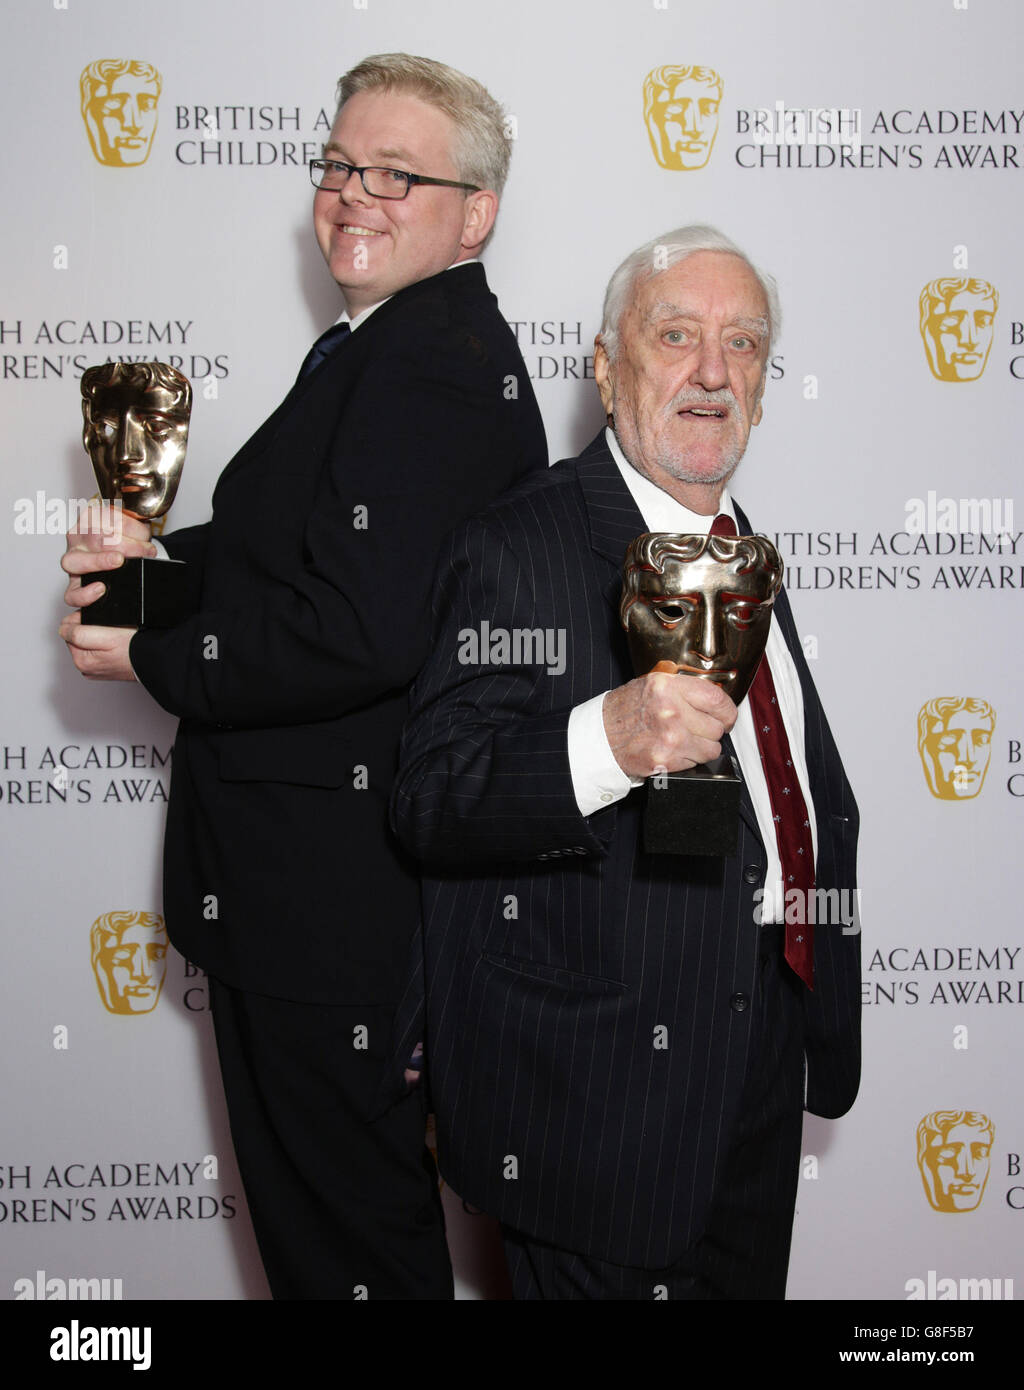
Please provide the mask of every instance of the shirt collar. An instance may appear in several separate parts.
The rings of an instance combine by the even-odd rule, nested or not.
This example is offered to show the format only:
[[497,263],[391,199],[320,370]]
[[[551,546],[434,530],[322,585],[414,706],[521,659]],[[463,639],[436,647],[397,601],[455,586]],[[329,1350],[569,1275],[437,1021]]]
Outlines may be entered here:
[[[703,515],[693,512],[651,481],[628,462],[612,429],[608,427],[605,432],[606,441],[613,458],[649,530],[653,532],[668,532],[707,535],[715,515]],[[723,490],[716,514],[726,514],[736,521],[734,508],[728,490]]]
[[[336,321],[336,323],[348,322],[353,332],[374,312],[392,296],[388,296],[361,311],[354,318],[350,316],[347,310],[343,310]],[[478,257],[454,263],[445,270],[451,270],[463,265],[477,264]]]

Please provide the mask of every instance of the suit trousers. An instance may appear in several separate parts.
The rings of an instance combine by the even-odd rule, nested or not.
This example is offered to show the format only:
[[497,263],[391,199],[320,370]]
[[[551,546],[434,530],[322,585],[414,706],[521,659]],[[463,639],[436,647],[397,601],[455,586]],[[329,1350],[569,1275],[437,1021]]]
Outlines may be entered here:
[[785,1292],[801,1148],[804,1083],[802,984],[784,960],[784,927],[761,926],[759,951],[748,1064],[738,1123],[704,1232],[673,1265],[658,1270],[623,1266],[550,1246],[505,1226],[505,1251],[516,1300],[783,1299]]
[[274,1299],[330,1299],[451,1300],[453,1288],[436,1167],[425,1145],[425,1112],[419,1086],[377,1120],[367,1119],[388,1060],[392,1015],[391,1007],[300,1003],[237,990],[210,976],[209,992],[233,1141],[262,1260]]

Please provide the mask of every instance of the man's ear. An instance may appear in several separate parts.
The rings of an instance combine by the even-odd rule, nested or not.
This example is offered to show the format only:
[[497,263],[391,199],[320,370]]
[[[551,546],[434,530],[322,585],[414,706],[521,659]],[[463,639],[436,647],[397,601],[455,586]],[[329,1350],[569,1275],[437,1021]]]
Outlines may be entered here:
[[599,334],[595,339],[594,366],[594,374],[606,416],[611,417],[614,412],[614,396],[613,373],[612,364]]
[[461,242],[463,249],[472,252],[477,251],[486,239],[494,224],[498,209],[498,196],[492,191],[487,189],[466,195],[464,227]]

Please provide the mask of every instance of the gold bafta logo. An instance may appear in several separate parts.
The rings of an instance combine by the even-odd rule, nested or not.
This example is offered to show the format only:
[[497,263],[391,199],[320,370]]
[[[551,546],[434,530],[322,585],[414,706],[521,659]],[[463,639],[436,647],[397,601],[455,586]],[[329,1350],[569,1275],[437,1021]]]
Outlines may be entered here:
[[940,1110],[927,1115],[920,1121],[917,1131],[917,1150],[918,1164],[927,1197],[932,1207],[939,1212],[970,1212],[980,1206],[989,1172],[991,1149],[994,1138],[994,1126],[987,1115],[973,1111]]
[[949,696],[932,699],[922,706],[918,715],[918,750],[931,794],[940,799],[954,801],[975,798],[982,788],[989,763],[996,716],[994,708],[983,698]]
[[666,65],[652,70],[645,79],[643,92],[644,118],[653,152],[661,167],[672,170],[696,170],[708,164],[718,130],[719,110],[723,92],[723,79],[713,68],[695,65]]
[[92,967],[102,1000],[109,1012],[126,1015],[150,1012],[156,1007],[165,978],[168,944],[164,920],[159,914],[124,910],[104,913],[93,924],[90,933]]
[[932,280],[923,288],[920,298],[920,330],[932,373],[939,380],[947,382],[972,381],[980,378],[985,368],[994,335],[994,320],[998,305],[998,293],[988,281],[980,279],[947,277]]
[[143,164],[149,155],[157,122],[157,108],[163,80],[156,68],[148,62],[130,59],[100,59],[85,67],[80,75],[81,111],[94,156],[102,164],[113,167],[129,167]]

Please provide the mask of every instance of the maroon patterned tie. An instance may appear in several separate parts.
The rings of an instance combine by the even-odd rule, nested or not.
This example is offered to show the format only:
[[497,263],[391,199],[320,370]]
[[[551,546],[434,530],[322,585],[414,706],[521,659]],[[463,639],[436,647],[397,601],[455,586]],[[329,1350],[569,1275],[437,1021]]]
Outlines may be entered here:
[[[791,752],[766,654],[761,661],[748,695],[762,764],[768,787],[783,878],[785,928],[785,959],[807,987],[813,990],[813,932],[811,904],[815,881],[813,843],[808,813]],[[711,535],[736,536],[737,529],[731,517],[719,513],[709,530]],[[792,889],[799,890],[798,911],[790,912],[795,900],[789,896]]]

